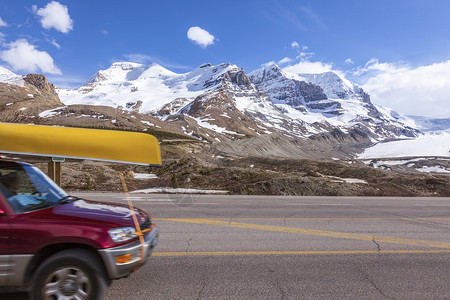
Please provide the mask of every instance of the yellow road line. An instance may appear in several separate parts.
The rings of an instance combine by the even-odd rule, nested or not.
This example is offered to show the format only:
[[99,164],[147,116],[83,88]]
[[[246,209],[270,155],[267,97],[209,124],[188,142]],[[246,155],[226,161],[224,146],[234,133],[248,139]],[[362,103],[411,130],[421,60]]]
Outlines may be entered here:
[[361,234],[348,233],[329,231],[308,229],[285,227],[264,225],[233,222],[228,222],[216,220],[195,218],[197,219],[163,219],[166,221],[182,222],[187,223],[211,225],[247,229],[253,229],[276,232],[280,232],[309,235],[322,236],[357,240],[372,241],[406,245],[426,247],[437,248],[450,249],[450,243],[446,242],[439,242],[413,239],[389,237],[377,236]]
[[328,255],[363,254],[421,254],[446,253],[450,253],[450,250],[403,250],[381,251],[365,251],[354,250],[352,251],[228,251],[206,252],[156,252],[152,253],[152,256],[163,257],[171,257],[194,256],[239,256],[270,255]]

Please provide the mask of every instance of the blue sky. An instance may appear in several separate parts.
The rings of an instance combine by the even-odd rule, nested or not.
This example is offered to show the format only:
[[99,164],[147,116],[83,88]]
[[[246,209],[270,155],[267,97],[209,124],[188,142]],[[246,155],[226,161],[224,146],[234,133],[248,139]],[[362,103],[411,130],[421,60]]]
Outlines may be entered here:
[[406,1],[326,0],[234,1],[172,1],[62,0],[58,1],[2,0],[0,4],[0,64],[18,74],[43,73],[56,85],[62,87],[77,87],[98,70],[107,68],[115,61],[132,61],[147,64],[156,62],[177,73],[187,72],[206,62],[214,64],[230,62],[250,72],[272,62],[299,72],[310,73],[333,70],[362,86],[371,94],[373,101],[407,114],[450,117],[450,30],[450,0]]

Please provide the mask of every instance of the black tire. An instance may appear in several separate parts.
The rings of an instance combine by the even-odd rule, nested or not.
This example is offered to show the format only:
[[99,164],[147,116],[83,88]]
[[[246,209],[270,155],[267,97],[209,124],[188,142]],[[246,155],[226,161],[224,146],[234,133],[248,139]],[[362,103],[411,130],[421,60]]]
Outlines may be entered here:
[[78,296],[82,299],[91,300],[103,299],[110,283],[106,276],[104,269],[100,263],[98,258],[88,251],[79,249],[73,250],[65,250],[52,255],[41,264],[32,276],[30,296],[30,299],[35,300],[59,299],[65,297]]

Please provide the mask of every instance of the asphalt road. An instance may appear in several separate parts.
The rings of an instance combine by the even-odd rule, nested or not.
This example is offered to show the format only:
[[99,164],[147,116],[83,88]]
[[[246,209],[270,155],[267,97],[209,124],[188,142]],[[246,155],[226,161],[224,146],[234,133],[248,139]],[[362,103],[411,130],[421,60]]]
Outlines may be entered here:
[[[399,198],[228,196],[153,195],[131,194],[135,205],[149,212],[157,223],[161,233],[160,242],[150,262],[128,278],[113,282],[106,299],[450,299],[450,198]],[[76,194],[88,199],[118,202],[125,202],[125,195],[104,193],[82,193]],[[7,299],[26,299],[26,293],[2,294]]]

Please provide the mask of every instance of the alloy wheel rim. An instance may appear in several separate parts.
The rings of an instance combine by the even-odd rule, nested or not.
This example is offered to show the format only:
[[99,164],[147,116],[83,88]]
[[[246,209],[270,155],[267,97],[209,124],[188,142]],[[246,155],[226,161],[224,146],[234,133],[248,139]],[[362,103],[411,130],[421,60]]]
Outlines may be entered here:
[[58,269],[50,274],[45,281],[43,293],[44,299],[55,300],[53,299],[62,300],[83,300],[88,299],[91,291],[91,283],[85,272],[76,267],[64,267]]

